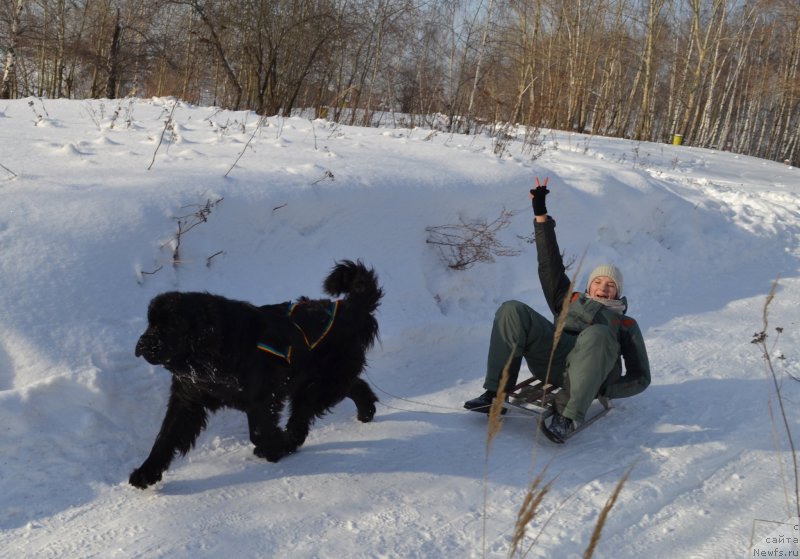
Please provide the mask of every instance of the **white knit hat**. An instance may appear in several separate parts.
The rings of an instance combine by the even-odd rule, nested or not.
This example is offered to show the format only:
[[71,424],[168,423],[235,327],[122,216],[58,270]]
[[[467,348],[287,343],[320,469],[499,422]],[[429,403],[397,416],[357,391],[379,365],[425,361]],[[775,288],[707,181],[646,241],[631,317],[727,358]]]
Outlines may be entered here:
[[623,287],[623,275],[619,268],[612,264],[603,264],[596,267],[591,273],[588,280],[586,289],[587,293],[593,280],[599,276],[604,276],[612,278],[617,286],[617,298],[622,297]]

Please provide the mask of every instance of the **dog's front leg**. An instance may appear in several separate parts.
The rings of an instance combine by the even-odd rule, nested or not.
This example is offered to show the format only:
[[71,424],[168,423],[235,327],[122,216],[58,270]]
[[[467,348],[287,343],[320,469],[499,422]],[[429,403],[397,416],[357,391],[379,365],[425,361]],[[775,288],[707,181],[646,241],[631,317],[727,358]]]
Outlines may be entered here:
[[286,424],[285,434],[286,438],[286,448],[288,453],[293,453],[306,441],[311,426],[317,415],[321,415],[327,408],[326,404],[320,403],[319,388],[315,383],[303,387],[291,396],[291,412]]
[[181,392],[179,384],[174,378],[165,417],[150,454],[140,467],[136,469],[130,474],[129,483],[135,487],[142,489],[161,481],[163,472],[168,468],[177,452],[184,456],[193,446],[201,431],[205,428],[207,420],[207,414],[205,409],[202,405],[187,399]]
[[323,415],[332,407],[339,402],[346,396],[346,392],[338,386],[328,385],[321,385],[316,382],[311,382],[297,389],[291,396],[291,413],[286,424],[286,448],[288,453],[294,452],[303,445],[316,418]]
[[363,379],[356,377],[352,382],[349,388],[347,395],[355,404],[357,408],[357,416],[360,421],[365,422],[371,422],[376,412],[376,404],[378,398],[367,383]]
[[254,454],[271,462],[276,462],[287,454],[285,447],[285,438],[283,432],[278,426],[281,411],[283,406],[280,402],[267,403],[263,402],[257,402],[249,407],[246,412],[251,442],[255,445]]

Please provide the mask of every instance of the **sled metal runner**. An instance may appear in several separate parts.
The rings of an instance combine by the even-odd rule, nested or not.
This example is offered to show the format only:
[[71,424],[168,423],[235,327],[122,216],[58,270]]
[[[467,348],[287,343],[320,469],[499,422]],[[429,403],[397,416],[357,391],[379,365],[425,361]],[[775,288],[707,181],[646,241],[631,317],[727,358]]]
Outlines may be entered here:
[[[515,386],[509,393],[505,405],[507,409],[517,410],[536,417],[539,427],[548,439],[556,443],[562,443],[566,441],[557,438],[547,429],[546,422],[553,414],[553,408],[556,395],[562,389],[549,384],[545,384],[534,376]],[[567,440],[575,435],[605,415],[612,408],[610,399],[603,397],[598,397],[600,409],[596,410],[594,405],[590,408],[594,411],[570,436]]]

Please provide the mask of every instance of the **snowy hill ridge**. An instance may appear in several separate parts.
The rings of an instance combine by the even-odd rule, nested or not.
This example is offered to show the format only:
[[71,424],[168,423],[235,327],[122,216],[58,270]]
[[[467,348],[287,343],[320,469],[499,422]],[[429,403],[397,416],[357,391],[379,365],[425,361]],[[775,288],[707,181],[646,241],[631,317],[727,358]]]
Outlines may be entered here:
[[[533,161],[515,141],[503,157],[493,155],[491,139],[410,129],[356,128],[300,118],[285,119],[179,104],[168,125],[174,99],[79,101],[30,99],[0,103],[0,459],[0,557],[205,557],[404,558],[507,557],[518,509],[532,479],[545,468],[556,481],[521,546],[532,557],[581,557],[601,510],[626,468],[636,465],[605,525],[594,557],[741,557],[775,548],[768,536],[796,510],[791,457],[763,359],[751,336],[762,329],[762,310],[773,279],[780,278],[767,329],[787,407],[794,411],[800,395],[800,356],[800,169],[725,152],[542,131],[543,154]],[[132,355],[150,298],[164,290],[203,290],[261,304],[322,295],[322,279],[337,259],[361,259],[376,270],[386,294],[378,313],[382,342],[372,350],[366,377],[381,398],[375,423],[361,425],[348,401],[317,422],[301,451],[274,465],[253,456],[243,413],[218,412],[187,457],[176,459],[160,484],[143,492],[127,485],[128,473],[144,459],[161,424],[170,375]],[[486,419],[461,410],[461,403],[481,391],[491,318],[500,302],[518,298],[545,312],[536,272],[528,191],[535,176],[550,177],[549,205],[566,258],[583,261],[582,273],[609,259],[622,267],[631,313],[642,325],[653,370],[653,385],[640,396],[616,402],[611,414],[561,448],[536,439],[530,419],[510,414],[485,458]],[[520,254],[458,271],[448,270],[427,238],[426,227],[497,217],[504,208],[515,213],[498,240]],[[800,418],[791,411],[790,428],[800,433]],[[181,221],[179,263],[173,258]]]

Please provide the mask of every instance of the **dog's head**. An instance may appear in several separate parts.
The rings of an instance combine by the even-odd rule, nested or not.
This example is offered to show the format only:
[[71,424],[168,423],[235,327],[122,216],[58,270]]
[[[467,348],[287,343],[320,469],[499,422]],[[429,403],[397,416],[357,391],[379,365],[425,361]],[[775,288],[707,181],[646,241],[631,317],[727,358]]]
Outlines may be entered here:
[[170,292],[156,296],[150,303],[148,309],[148,327],[138,340],[134,355],[142,357],[151,364],[168,367],[172,364],[179,365],[187,362],[190,357],[206,344],[213,344],[204,333],[211,329],[209,325],[205,325],[200,315],[203,305],[198,301],[193,300],[193,294]]

